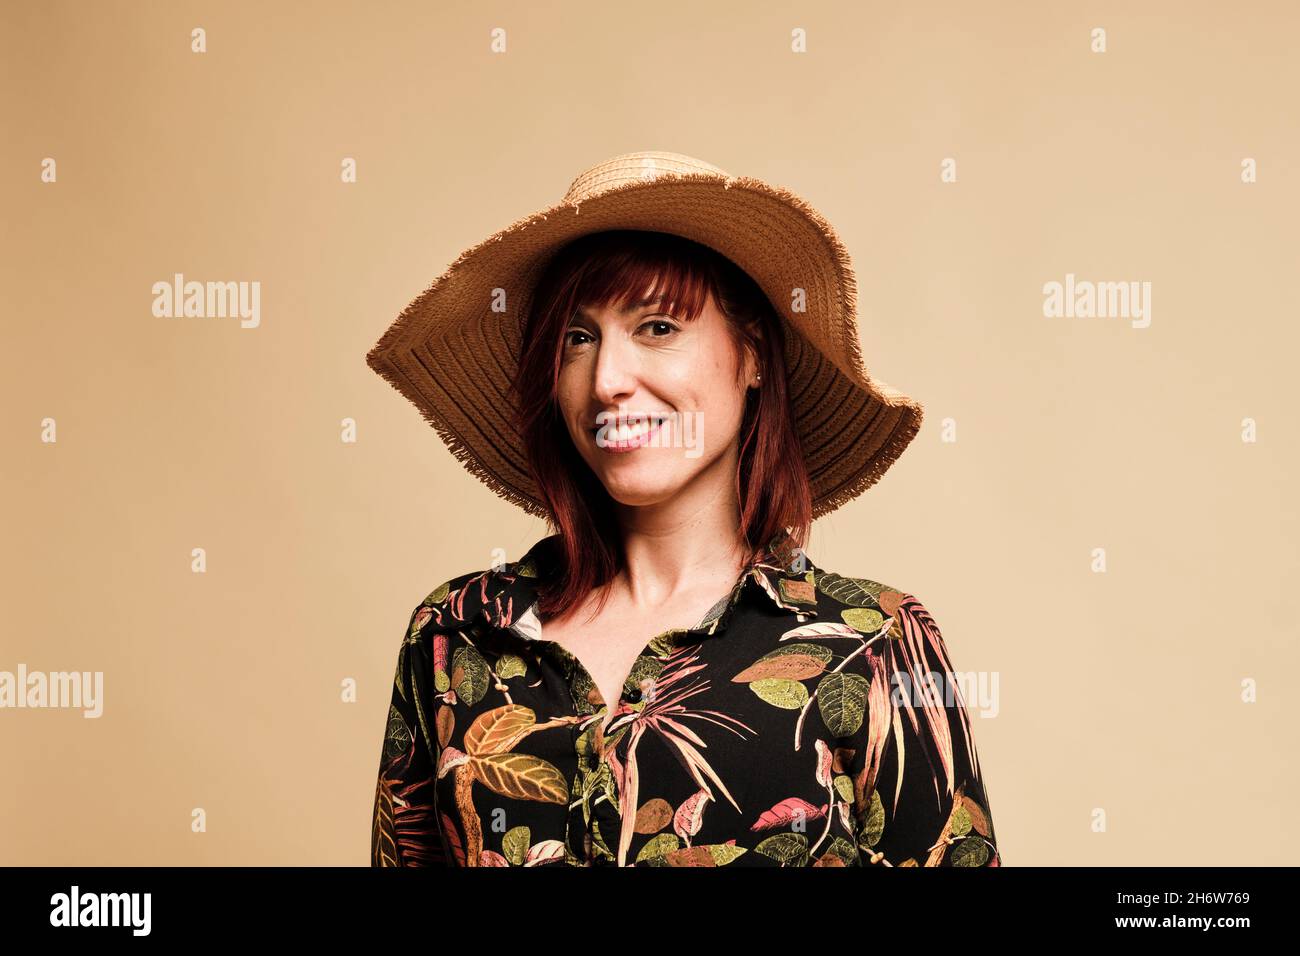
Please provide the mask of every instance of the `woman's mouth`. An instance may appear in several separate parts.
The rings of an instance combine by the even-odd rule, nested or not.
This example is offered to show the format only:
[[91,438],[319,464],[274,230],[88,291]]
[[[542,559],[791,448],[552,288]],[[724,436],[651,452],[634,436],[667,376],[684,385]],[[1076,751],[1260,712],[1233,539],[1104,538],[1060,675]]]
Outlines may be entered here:
[[648,419],[644,419],[634,425],[604,425],[592,430],[593,438],[602,450],[612,453],[620,453],[646,446],[659,431],[666,420],[665,416],[655,416]]

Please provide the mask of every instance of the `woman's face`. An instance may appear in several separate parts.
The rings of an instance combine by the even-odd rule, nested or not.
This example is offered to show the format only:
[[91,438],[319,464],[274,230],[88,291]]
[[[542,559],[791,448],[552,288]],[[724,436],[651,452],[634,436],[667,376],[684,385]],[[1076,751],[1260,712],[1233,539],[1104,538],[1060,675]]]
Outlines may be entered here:
[[[728,332],[727,321],[710,294],[701,315],[689,323],[663,311],[656,302],[636,304],[623,313],[611,307],[580,310],[565,329],[558,390],[560,412],[576,448],[615,501],[628,506],[647,506],[667,501],[688,488],[716,483],[725,492],[734,480],[746,387],[754,378],[754,361],[746,350],[737,350]],[[741,361],[745,375],[737,378]]]

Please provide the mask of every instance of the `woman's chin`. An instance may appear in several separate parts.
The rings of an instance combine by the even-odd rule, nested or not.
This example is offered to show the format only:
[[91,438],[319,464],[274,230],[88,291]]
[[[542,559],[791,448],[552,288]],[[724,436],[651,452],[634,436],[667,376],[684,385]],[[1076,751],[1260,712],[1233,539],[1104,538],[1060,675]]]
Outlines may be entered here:
[[603,476],[603,481],[606,491],[613,500],[625,506],[638,507],[656,504],[673,498],[683,487],[682,481],[629,480],[614,480],[608,476]]

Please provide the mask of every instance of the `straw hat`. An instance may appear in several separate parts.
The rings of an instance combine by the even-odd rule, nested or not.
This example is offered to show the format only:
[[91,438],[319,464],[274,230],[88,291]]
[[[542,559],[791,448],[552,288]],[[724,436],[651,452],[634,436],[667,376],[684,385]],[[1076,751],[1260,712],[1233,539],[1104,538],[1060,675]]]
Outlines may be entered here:
[[[367,364],[413,403],[465,467],[503,498],[541,519],[548,516],[509,415],[509,385],[517,367],[523,327],[535,283],[554,254],[573,239],[599,230],[634,229],[670,233],[702,243],[733,261],[757,282],[785,324],[785,359],[795,423],[812,487],[814,519],[833,510],[872,486],[911,442],[922,422],[923,405],[885,383],[870,377],[861,360],[856,323],[856,288],[850,257],[827,220],[791,191],[754,178],[733,176],[704,161],[672,152],[646,151],[619,155],[580,173],[559,202],[519,220],[467,250],[400,314],[367,355]],[[504,290],[506,314],[492,311],[496,290]],[[796,290],[803,290],[804,311],[795,311]]]

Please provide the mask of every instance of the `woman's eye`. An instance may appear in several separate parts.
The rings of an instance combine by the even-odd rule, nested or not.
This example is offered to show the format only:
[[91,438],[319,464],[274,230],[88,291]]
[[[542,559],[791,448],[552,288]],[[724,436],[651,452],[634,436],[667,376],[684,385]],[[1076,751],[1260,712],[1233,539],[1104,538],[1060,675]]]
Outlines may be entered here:
[[656,319],[646,323],[642,328],[651,327],[662,327],[667,330],[661,334],[653,334],[652,337],[666,337],[679,330],[672,323],[665,320],[660,320]]
[[583,344],[580,342],[574,342],[572,336],[587,336],[587,333],[580,330],[571,330],[565,334],[565,347],[574,345]]

